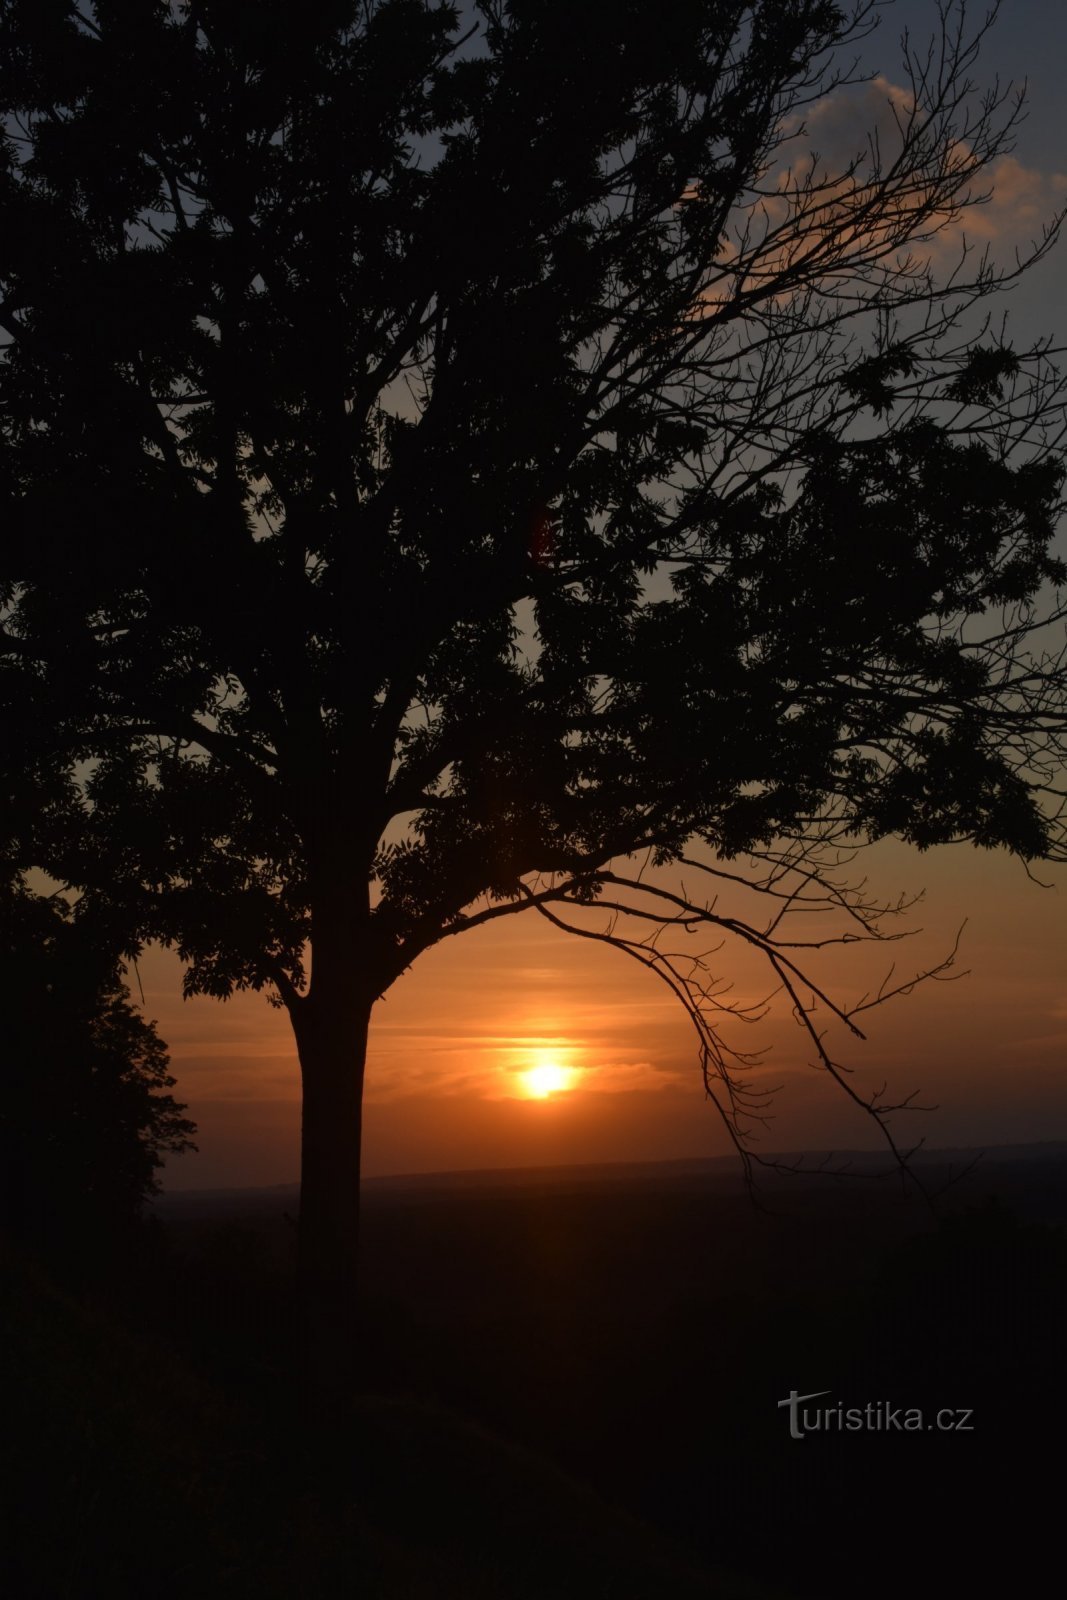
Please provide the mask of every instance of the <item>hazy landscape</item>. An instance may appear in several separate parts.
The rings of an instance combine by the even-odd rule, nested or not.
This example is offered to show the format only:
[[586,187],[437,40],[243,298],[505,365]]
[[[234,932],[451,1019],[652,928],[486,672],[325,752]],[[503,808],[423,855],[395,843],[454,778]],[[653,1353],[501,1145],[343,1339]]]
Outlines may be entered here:
[[[729,1161],[430,1175],[365,1183],[362,1277],[365,1393],[331,1415],[310,1415],[286,1386],[295,1190],[191,1192],[162,1197],[136,1263],[79,1305],[36,1275],[7,1274],[17,1307],[12,1429],[21,1574],[12,1593],[141,1595],[149,1558],[154,1595],[340,1593],[354,1571],[379,1596],[891,1595],[921,1565],[923,1594],[957,1593],[981,1579],[1008,1589],[1055,1546],[1059,1485],[1037,1453],[1058,1439],[1065,1411],[1058,1375],[1067,1329],[1067,1144],[994,1149],[942,1197],[940,1224],[892,1178],[778,1180],[764,1185],[756,1210]],[[829,1389],[828,1404],[970,1409],[968,1432],[844,1431],[792,1439],[780,1400]],[[974,1152],[931,1153],[920,1169],[931,1189],[962,1171]]]

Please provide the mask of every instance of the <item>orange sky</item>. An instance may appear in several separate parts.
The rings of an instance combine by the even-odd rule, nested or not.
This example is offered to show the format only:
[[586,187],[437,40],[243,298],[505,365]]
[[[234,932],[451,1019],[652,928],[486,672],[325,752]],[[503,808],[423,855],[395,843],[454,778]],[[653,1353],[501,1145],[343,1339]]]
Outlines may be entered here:
[[[665,989],[620,954],[561,934],[525,914],[450,941],[425,955],[378,1007],[372,1034],[364,1143],[367,1174],[584,1161],[654,1159],[725,1153],[728,1145],[713,1108],[704,1099],[689,1025]],[[916,1088],[940,1110],[906,1119],[905,1131],[925,1132],[929,1145],[986,1144],[1067,1137],[1067,994],[1062,980],[1067,939],[1067,869],[1041,873],[1054,887],[1041,890],[1012,859],[959,847],[921,855],[896,843],[866,851],[863,865],[875,889],[889,897],[926,888],[926,899],[910,920],[922,928],[911,941],[874,951],[834,949],[815,971],[835,995],[854,1001],[897,961],[900,976],[933,963],[948,951],[960,922],[967,918],[956,983],[930,983],[868,1018],[868,1042],[838,1040],[840,1058],[855,1066],[857,1085],[874,1087],[884,1079],[902,1095]],[[298,1073],[287,1018],[258,996],[182,1002],[177,959],[154,949],[139,964],[148,1007],[168,1042],[180,1093],[200,1127],[200,1153],[173,1163],[171,1188],[288,1182],[297,1178],[299,1126]],[[780,1003],[763,1023],[731,1034],[741,1047],[770,1046],[757,1075],[783,1087],[765,1149],[860,1147],[873,1143],[868,1124],[808,1062],[812,1051]],[[738,997],[757,999],[771,987],[754,960],[723,950],[715,969],[734,978]],[[522,1073],[549,1060],[569,1070],[572,1087],[533,1099]]]

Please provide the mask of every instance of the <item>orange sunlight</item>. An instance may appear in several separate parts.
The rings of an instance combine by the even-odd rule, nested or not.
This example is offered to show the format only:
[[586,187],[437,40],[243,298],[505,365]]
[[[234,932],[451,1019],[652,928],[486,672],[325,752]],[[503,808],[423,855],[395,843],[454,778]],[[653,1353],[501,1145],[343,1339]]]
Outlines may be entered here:
[[573,1076],[566,1067],[561,1067],[558,1061],[543,1061],[541,1066],[531,1067],[523,1073],[523,1087],[532,1099],[547,1099],[548,1094],[558,1094],[562,1090],[569,1090]]
[[574,1072],[559,1061],[557,1053],[539,1050],[534,1064],[522,1071],[520,1075],[525,1094],[531,1098],[544,1099],[551,1095],[568,1090],[573,1086]]

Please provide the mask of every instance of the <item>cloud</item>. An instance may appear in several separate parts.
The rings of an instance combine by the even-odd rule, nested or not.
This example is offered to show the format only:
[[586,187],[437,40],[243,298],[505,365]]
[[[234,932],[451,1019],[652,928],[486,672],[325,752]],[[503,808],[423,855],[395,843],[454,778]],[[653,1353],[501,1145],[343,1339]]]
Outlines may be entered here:
[[[946,230],[940,248],[949,242],[959,243],[965,233],[968,239],[1025,249],[1067,203],[1067,174],[1027,166],[1011,154],[1003,154],[975,174],[969,190],[974,200]],[[841,170],[855,158],[870,172],[872,151],[877,151],[885,167],[898,155],[914,102],[910,91],[881,75],[843,94],[829,95],[812,107],[805,120],[803,136],[798,130],[790,138],[816,151],[827,171]],[[954,141],[948,159],[962,172],[974,164],[974,151],[964,140]],[[863,140],[857,140],[857,129],[863,129]]]
[[949,235],[1004,246],[1024,251],[1041,238],[1045,228],[1067,203],[1067,174],[1059,172],[1044,172],[1026,166],[1012,156],[1003,156],[991,167],[989,176],[990,198],[987,204],[972,207],[949,231]]
[[716,280],[701,299],[705,307],[726,306],[738,292],[768,291],[772,303],[787,303],[805,282],[832,292],[869,270],[929,269],[942,280],[970,253],[964,276],[971,278],[984,251],[1007,270],[1039,244],[1067,202],[1067,174],[1028,167],[1011,154],[987,161],[964,139],[951,140],[919,113],[909,90],[880,76],[823,98],[785,130],[779,160],[734,217],[719,263]]

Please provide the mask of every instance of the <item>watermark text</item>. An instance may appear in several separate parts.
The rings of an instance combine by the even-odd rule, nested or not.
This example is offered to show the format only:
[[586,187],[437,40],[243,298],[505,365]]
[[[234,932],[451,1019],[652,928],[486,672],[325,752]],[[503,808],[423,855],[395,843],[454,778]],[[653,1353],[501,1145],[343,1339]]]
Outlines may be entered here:
[[908,1407],[885,1401],[868,1402],[865,1406],[846,1406],[841,1403],[822,1405],[810,1404],[832,1394],[830,1390],[801,1394],[792,1389],[788,1397],[778,1402],[778,1409],[788,1409],[790,1437],[802,1440],[806,1434],[854,1432],[973,1432],[973,1408],[941,1408],[932,1413],[920,1407]]

